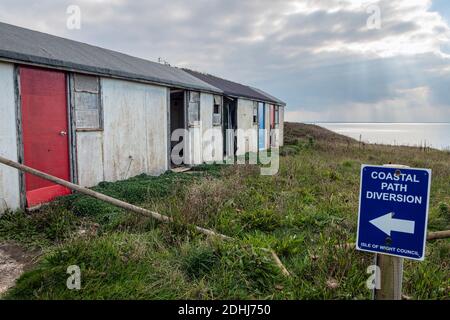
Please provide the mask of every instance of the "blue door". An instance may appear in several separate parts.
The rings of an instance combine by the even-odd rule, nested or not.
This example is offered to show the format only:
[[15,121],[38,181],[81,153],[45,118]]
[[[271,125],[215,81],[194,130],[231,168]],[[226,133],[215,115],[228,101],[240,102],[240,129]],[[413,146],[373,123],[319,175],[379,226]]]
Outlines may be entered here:
[[259,103],[258,106],[258,111],[259,135],[258,133],[259,149],[264,151],[265,147],[265,129],[266,125],[265,120],[265,106],[263,103]]

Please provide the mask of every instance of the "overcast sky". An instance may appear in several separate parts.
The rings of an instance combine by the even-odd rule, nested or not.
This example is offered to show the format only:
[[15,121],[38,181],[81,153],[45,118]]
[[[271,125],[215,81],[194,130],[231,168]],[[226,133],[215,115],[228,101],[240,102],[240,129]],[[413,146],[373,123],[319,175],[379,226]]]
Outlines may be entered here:
[[[403,122],[450,121],[450,0],[387,0],[375,1],[353,0],[189,0],[151,0],[147,1],[115,0],[30,1],[2,0],[0,4],[0,21],[33,29],[108,48],[155,61],[161,57],[173,65],[195,69],[261,88],[287,102],[286,121],[398,121]],[[66,26],[68,16],[66,12],[68,5],[78,5],[81,10],[81,30],[69,30]],[[377,21],[378,8],[381,17]]]

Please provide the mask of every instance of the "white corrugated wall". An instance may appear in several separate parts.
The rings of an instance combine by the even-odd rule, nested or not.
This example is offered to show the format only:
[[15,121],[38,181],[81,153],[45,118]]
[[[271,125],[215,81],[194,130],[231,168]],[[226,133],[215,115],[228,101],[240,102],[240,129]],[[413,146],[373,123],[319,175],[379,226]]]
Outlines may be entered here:
[[258,126],[253,124],[253,112],[254,102],[250,100],[244,99],[238,99],[237,112],[237,125],[238,129],[237,138],[237,156],[243,155],[247,152],[258,152]]
[[[16,162],[18,157],[17,141],[16,114],[15,89],[14,80],[14,64],[0,63],[0,151],[0,155]],[[15,210],[20,207],[20,198],[19,175],[18,170],[0,164],[0,214],[8,209]]]
[[279,145],[280,147],[284,145],[284,113],[285,108],[284,106],[280,106],[279,109]]
[[140,174],[159,175],[168,169],[167,105],[167,88],[163,87],[112,79],[102,78],[101,80],[104,123],[104,132],[77,132],[77,151],[79,183],[85,186],[93,186],[102,181],[112,182],[126,179]]
[[78,180],[79,184],[86,187],[92,187],[105,180],[104,176],[103,157],[103,132],[77,132],[77,158]]

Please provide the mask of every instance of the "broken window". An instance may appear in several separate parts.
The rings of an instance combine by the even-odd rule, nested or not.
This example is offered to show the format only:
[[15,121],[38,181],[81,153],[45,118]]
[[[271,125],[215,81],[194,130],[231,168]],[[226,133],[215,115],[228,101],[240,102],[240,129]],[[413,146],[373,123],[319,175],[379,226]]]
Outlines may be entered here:
[[198,124],[200,120],[200,93],[198,92],[194,92],[190,91],[189,93],[188,116],[189,122],[189,126],[199,125]]
[[258,104],[259,103],[255,102],[253,104],[253,124],[256,125],[258,124]]
[[73,98],[75,118],[76,128],[82,130],[101,130],[102,126],[100,88],[99,79],[98,77],[75,74],[73,77]]
[[214,96],[213,116],[213,125],[220,126],[222,121],[222,100],[221,96]]

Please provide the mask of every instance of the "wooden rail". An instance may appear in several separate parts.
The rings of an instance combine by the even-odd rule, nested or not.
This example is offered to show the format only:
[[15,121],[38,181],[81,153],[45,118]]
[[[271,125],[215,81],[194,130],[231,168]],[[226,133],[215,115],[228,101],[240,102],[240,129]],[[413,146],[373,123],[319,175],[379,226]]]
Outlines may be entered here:
[[441,239],[450,238],[450,230],[444,230],[446,231],[431,232],[427,234],[427,240],[434,240]]
[[[152,218],[163,223],[170,223],[174,221],[173,218],[139,207],[92,190],[64,180],[53,176],[32,168],[0,156],[0,163],[16,169],[20,171],[25,172],[73,190],[111,204],[123,209],[139,214],[143,216]],[[194,225],[195,230],[205,235],[215,237],[224,240],[234,240],[233,238],[216,232],[212,230],[204,228]],[[285,276],[290,276],[290,274],[276,254],[273,250],[265,248],[261,248],[262,250],[271,254],[275,263],[280,269]]]
[[[70,189],[92,197],[97,199],[114,205],[121,208],[156,220],[165,223],[173,222],[173,218],[139,207],[92,190],[50,175],[40,171],[7,159],[0,156],[0,163],[17,169],[63,186]],[[218,237],[224,239],[232,239],[229,237],[198,226],[194,226],[196,230],[201,233],[210,236]]]

